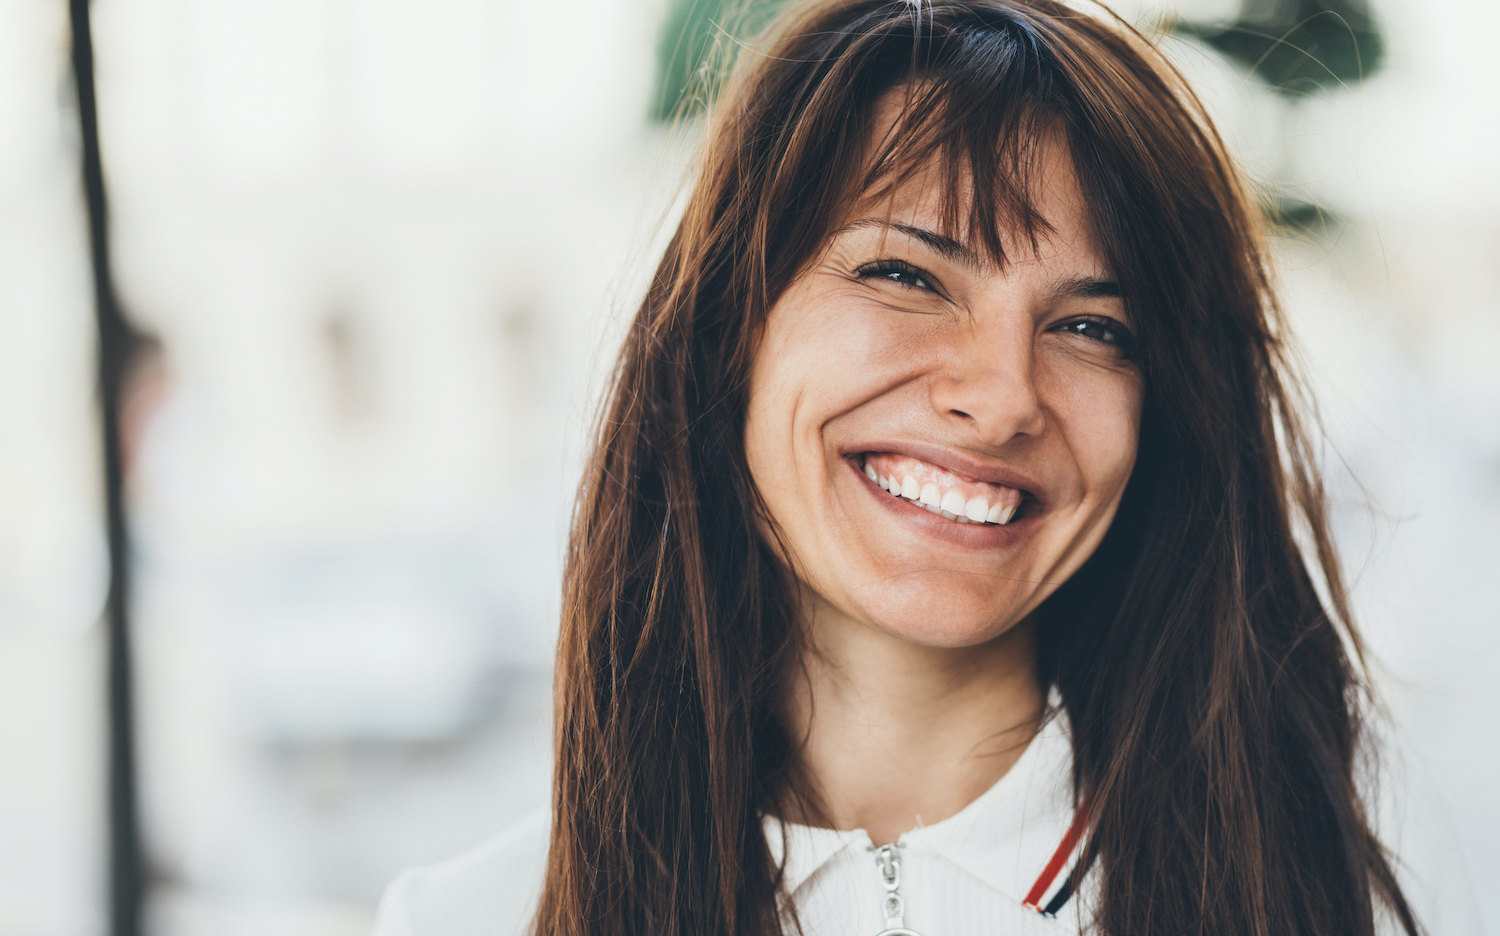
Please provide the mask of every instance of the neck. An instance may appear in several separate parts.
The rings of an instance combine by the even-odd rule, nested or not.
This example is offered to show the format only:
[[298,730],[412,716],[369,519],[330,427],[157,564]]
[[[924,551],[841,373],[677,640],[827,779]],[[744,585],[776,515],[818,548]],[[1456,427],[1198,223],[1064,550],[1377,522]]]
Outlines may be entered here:
[[802,739],[801,758],[822,815],[788,817],[842,829],[864,828],[877,845],[894,842],[905,830],[951,817],[987,790],[1013,766],[1037,730],[1045,703],[1036,672],[1035,629],[1028,618],[987,643],[972,647],[938,648],[913,644],[852,619],[820,601],[815,604],[809,627],[810,647],[804,661],[805,678],[793,681],[788,714],[793,736]]

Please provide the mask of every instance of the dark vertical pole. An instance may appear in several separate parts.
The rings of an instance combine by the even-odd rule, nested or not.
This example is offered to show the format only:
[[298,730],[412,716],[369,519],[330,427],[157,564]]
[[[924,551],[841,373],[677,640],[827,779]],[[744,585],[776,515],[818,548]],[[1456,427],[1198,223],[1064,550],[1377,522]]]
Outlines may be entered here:
[[110,582],[105,613],[107,632],[108,838],[110,936],[140,936],[144,881],[137,810],[129,621],[129,558],[125,515],[120,421],[121,401],[136,340],[135,334],[122,314],[113,285],[109,250],[107,206],[99,144],[89,0],[69,0],[72,41],[72,64],[78,104],[84,193],[86,198],[98,341],[98,369]]

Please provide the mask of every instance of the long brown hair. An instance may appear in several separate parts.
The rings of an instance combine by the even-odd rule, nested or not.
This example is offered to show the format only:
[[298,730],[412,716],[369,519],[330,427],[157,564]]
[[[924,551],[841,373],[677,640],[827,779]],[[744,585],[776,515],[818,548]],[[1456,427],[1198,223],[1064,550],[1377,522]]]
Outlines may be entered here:
[[[937,159],[954,181],[947,217],[1003,264],[1005,237],[1037,235],[1027,175],[1040,133],[1058,130],[1066,140],[1100,246],[1137,326],[1146,393],[1138,461],[1115,522],[1095,556],[1038,611],[1042,678],[1060,690],[1075,742],[1075,787],[1090,805],[1089,859],[1101,879],[1091,917],[1102,934],[1370,934],[1386,909],[1411,933],[1417,928],[1364,813],[1355,779],[1366,694],[1309,442],[1295,408],[1257,213],[1200,104],[1151,44],[1122,23],[1087,16],[1052,0],[817,0],[798,4],[743,61],[710,119],[690,201],[625,340],[578,501],[569,551],[556,679],[556,756],[551,845],[536,930],[548,936],[770,936],[781,931],[784,897],[760,821],[796,790],[797,752],[777,713],[800,648],[796,608],[747,467],[743,444],[748,375],[761,322],[854,198],[887,188]],[[879,98],[899,87],[906,101],[896,132],[871,140],[872,114]]]

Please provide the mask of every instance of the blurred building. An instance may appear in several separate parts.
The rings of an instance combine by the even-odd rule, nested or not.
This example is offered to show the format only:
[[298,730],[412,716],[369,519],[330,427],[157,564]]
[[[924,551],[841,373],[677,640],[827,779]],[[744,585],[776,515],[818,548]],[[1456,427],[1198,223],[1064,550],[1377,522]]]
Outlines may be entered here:
[[[561,550],[590,409],[669,218],[693,132],[655,122],[726,21],[709,0],[581,0],[566,7],[517,0],[94,0],[102,130],[121,292],[131,317],[163,350],[129,416],[141,750],[154,934],[344,934],[367,932],[379,888],[402,866],[453,855],[546,800],[549,657],[555,635]],[[1340,538],[1404,747],[1452,801],[1479,881],[1500,880],[1500,812],[1485,788],[1500,759],[1500,616],[1488,596],[1489,570],[1500,561],[1500,318],[1500,67],[1489,48],[1500,14],[1481,0],[1377,0],[1368,26],[1383,38],[1378,69],[1309,81],[1303,64],[1254,78],[1218,27],[1279,22],[1302,6],[1234,0],[1135,0],[1117,6],[1137,23],[1178,25],[1173,52],[1274,204],[1308,227],[1278,240],[1289,310],[1324,411]],[[105,578],[93,406],[91,310],[66,55],[66,8],[55,0],[0,2],[0,655],[0,936],[71,936],[102,931],[101,641],[96,624]]]

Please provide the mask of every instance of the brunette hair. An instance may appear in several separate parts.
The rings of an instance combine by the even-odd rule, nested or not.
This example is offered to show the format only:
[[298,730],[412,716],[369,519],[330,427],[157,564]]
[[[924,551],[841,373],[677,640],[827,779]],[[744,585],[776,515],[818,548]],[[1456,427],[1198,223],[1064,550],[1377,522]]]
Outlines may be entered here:
[[[1051,132],[1067,146],[1099,243],[1137,329],[1145,396],[1138,461],[1109,534],[1092,559],[1037,612],[1042,679],[1060,690],[1075,743],[1075,788],[1090,810],[1087,858],[1100,880],[1089,918],[1101,934],[1371,934],[1382,911],[1413,934],[1417,927],[1367,819],[1356,782],[1366,692],[1308,437],[1299,423],[1257,212],[1200,103],[1152,45],[1122,22],[1087,16],[1054,0],[817,0],[797,4],[743,63],[711,117],[688,206],[625,340],[583,482],[569,546],[557,672],[552,838],[536,929],[547,936],[770,936],[781,931],[786,900],[760,821],[796,792],[797,753],[777,714],[800,648],[795,602],[747,465],[743,440],[749,369],[766,312],[820,248],[853,200],[887,190],[934,161],[950,174],[949,225],[1004,264],[1006,239],[1039,236],[1029,178],[1039,140]],[[893,90],[905,97],[895,131],[872,140],[876,104]]]

